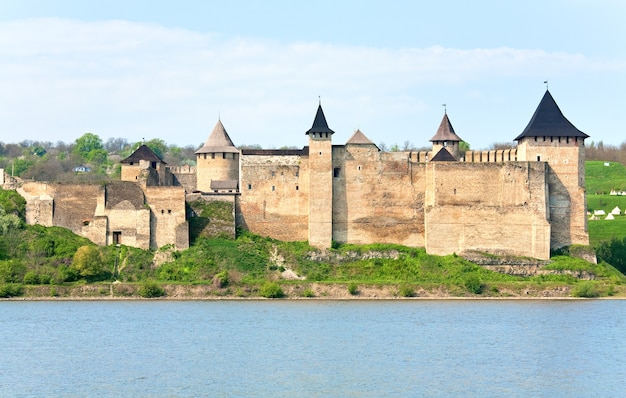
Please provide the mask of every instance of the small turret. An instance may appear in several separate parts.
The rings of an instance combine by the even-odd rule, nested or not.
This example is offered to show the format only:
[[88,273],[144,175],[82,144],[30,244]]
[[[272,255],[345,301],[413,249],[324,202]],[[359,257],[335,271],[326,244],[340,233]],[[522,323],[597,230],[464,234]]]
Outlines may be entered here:
[[144,143],[129,156],[121,161],[121,180],[141,183],[150,186],[169,185],[166,179],[166,163],[147,146]]
[[433,153],[433,157],[437,155],[442,148],[445,148],[455,160],[460,160],[459,151],[459,142],[462,141],[456,134],[451,124],[446,112],[444,112],[444,116],[436,133],[430,140],[433,144],[432,153]]
[[239,178],[239,151],[234,145],[227,133],[221,121],[219,119],[211,134],[203,146],[196,151],[197,169],[197,190],[205,192],[209,192],[226,189],[230,191],[237,191]]

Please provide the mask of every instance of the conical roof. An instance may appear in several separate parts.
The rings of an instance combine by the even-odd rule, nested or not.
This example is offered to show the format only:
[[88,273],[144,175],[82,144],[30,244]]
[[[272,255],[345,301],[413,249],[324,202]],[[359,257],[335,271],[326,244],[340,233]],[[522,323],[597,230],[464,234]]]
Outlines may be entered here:
[[307,135],[311,133],[327,133],[334,134],[334,131],[329,128],[321,106],[321,104],[319,104],[315,118],[311,129],[306,132]]
[[444,116],[436,133],[430,140],[431,142],[438,141],[447,141],[456,142],[463,141],[455,133],[453,128],[447,115],[447,113],[444,113]]
[[443,146],[431,160],[431,162],[438,161],[457,161],[457,159],[444,147]]
[[571,137],[588,138],[589,136],[579,130],[570,122],[565,118],[549,91],[547,90],[529,123],[521,134],[514,139],[519,140],[525,137]]
[[373,144],[373,142],[366,137],[364,133],[361,132],[358,128],[354,133],[349,139],[346,143],[347,144]]
[[218,121],[209,137],[205,143],[200,149],[195,152],[196,154],[209,153],[235,153],[239,152],[233,143],[226,131],[220,119]]
[[137,163],[142,160],[152,162],[158,162],[166,164],[163,160],[150,149],[147,145],[143,144],[129,156],[121,161],[121,163]]

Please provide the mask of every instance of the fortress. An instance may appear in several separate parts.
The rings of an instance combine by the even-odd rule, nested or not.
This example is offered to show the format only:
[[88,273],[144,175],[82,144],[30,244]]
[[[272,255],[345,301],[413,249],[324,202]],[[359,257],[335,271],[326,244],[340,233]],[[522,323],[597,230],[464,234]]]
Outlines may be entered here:
[[332,134],[320,103],[311,128],[302,135],[308,136],[308,145],[298,150],[263,150],[237,149],[220,120],[204,145],[196,151],[197,167],[169,167],[146,146],[142,146],[122,162],[121,181],[105,185],[64,185],[38,182],[26,183],[17,190],[27,199],[27,223],[64,226],[102,245],[119,243],[132,246],[155,249],[169,243],[182,250],[189,245],[189,219],[194,215],[186,209],[186,201],[224,201],[232,204],[234,219],[232,235],[237,227],[285,241],[306,241],[318,248],[329,248],[334,243],[392,243],[425,248],[428,253],[441,255],[474,251],[548,259],[552,249],[575,244],[588,244],[584,179],[584,140],[589,137],[575,127],[564,117],[550,92],[546,92],[527,126],[516,138],[516,149],[460,152],[460,138],[455,132],[446,113],[432,139],[432,151],[383,152],[358,129],[344,145],[332,145]]

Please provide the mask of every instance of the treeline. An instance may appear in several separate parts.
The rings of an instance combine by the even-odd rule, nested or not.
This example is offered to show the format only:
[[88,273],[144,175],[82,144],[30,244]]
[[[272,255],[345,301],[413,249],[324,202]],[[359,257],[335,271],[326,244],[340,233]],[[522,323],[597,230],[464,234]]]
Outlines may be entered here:
[[626,141],[622,142],[619,146],[605,145],[601,140],[597,144],[592,141],[586,146],[585,156],[586,154],[586,160],[595,160],[609,162],[617,162],[626,165]]
[[[118,179],[120,172],[120,162],[145,142],[130,142],[123,138],[111,138],[105,142],[97,135],[92,133],[86,133],[71,143],[25,140],[16,144],[0,142],[0,168],[4,168],[7,175],[39,181],[92,181],[114,179]],[[191,145],[183,147],[168,144],[160,139],[152,139],[144,143],[170,165],[195,165],[195,152],[197,148]]]

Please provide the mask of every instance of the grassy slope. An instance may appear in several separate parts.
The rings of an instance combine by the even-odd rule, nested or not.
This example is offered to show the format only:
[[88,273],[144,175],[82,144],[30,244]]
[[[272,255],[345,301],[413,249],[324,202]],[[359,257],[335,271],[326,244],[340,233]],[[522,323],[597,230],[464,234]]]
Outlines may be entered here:
[[[626,190],[626,167],[618,163],[610,162],[610,166],[604,166],[605,162],[599,161],[588,161],[586,164],[586,176],[587,206],[590,211],[597,210],[604,210],[607,214],[616,206],[620,208],[623,212],[626,208],[626,196],[609,195],[611,190]],[[614,238],[623,239],[626,235],[626,215],[615,216],[615,220],[604,220],[604,217],[599,216],[600,220],[589,220],[588,225],[590,241],[591,246],[595,246],[601,242],[610,240]]]

